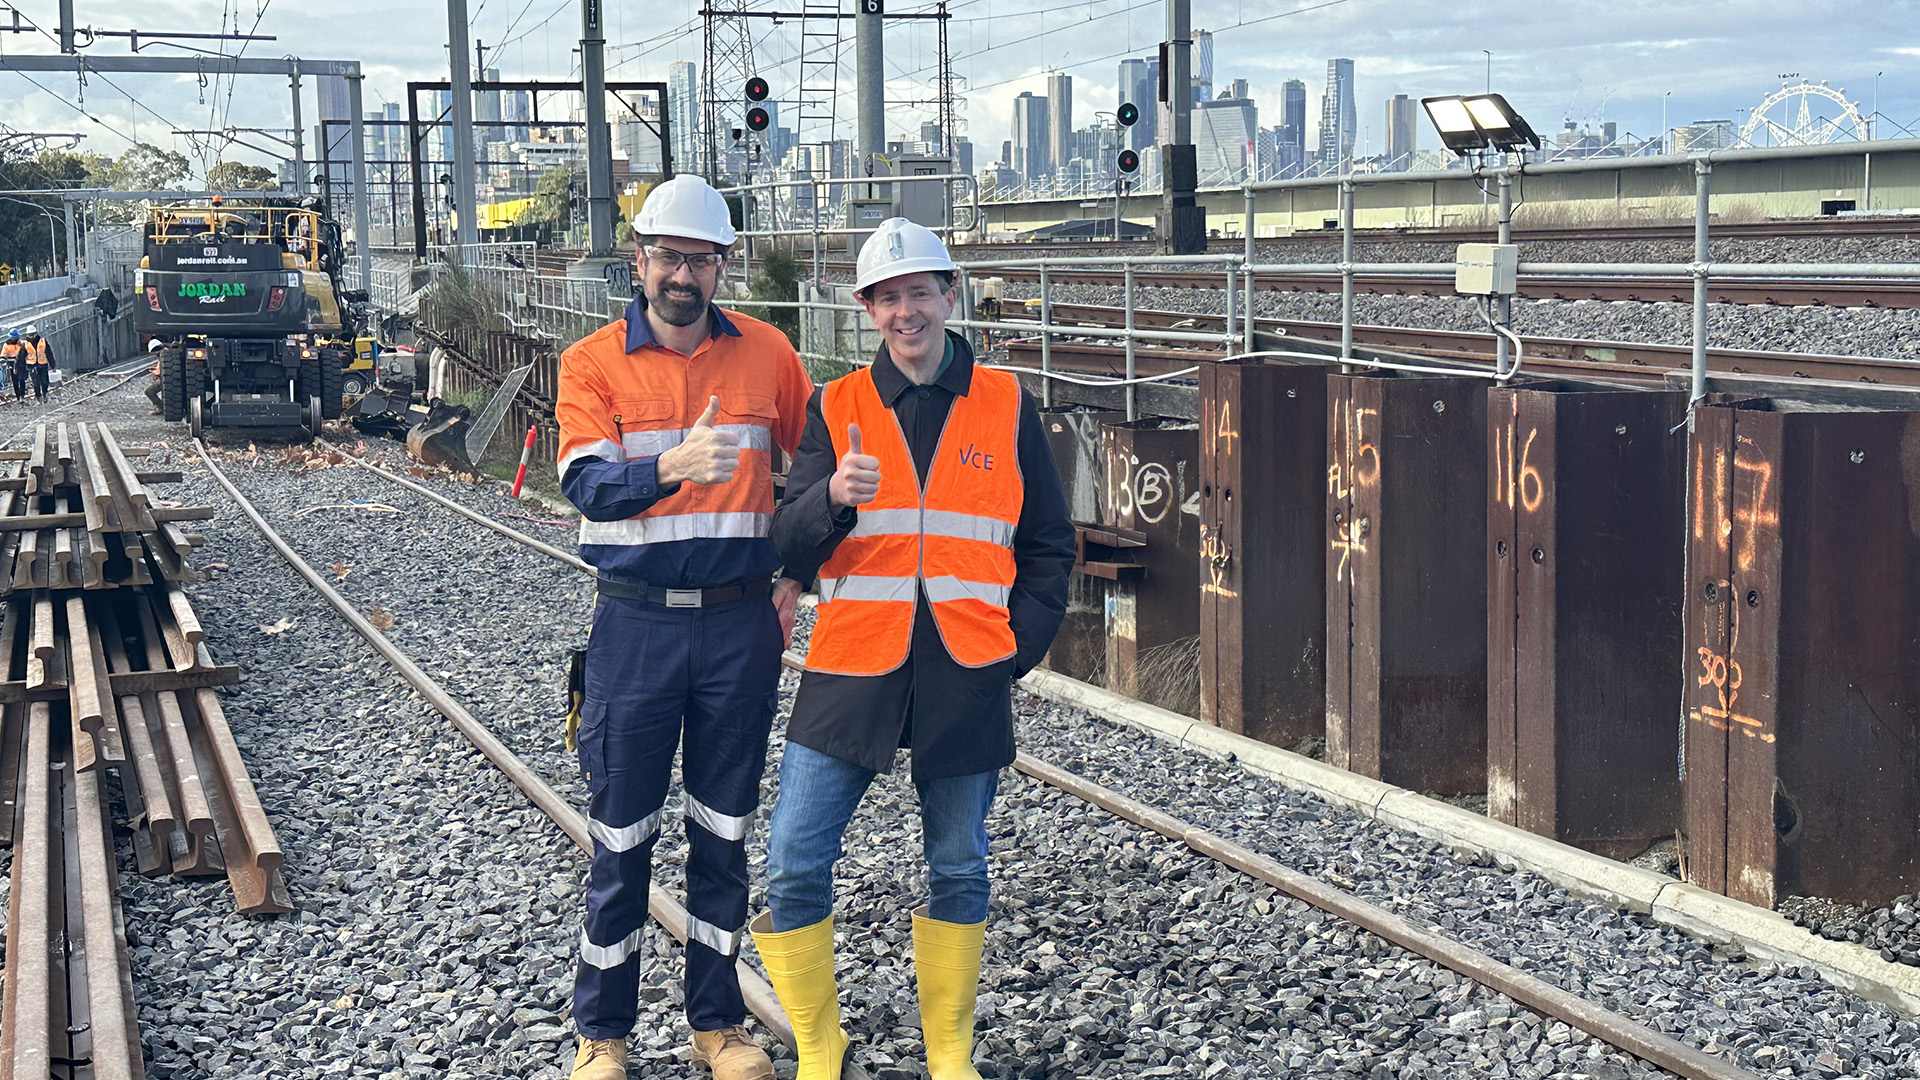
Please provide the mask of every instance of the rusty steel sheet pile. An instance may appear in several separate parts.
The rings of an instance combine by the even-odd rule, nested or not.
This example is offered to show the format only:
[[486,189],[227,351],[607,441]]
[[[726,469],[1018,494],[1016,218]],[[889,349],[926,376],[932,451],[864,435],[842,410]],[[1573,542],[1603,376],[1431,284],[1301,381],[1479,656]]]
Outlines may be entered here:
[[1678,683],[1684,501],[1686,393],[1595,389],[1589,385],[1541,382],[1489,390],[1488,609],[1488,814],[1496,819],[1614,858],[1632,858],[1679,825],[1678,732],[1672,717]]
[[125,800],[138,868],[146,876],[226,876],[242,913],[275,914],[293,909],[280,871],[282,855],[213,688],[239,682],[238,668],[214,662],[183,584],[199,579],[187,556],[203,537],[183,531],[180,523],[210,519],[212,509],[165,506],[146,485],[180,481],[179,472],[134,470],[146,449],[121,446],[106,424],[40,425],[29,450],[0,452],[0,676],[0,797],[12,812],[0,815],[0,839],[14,847],[3,1014],[0,1018],[0,1080],[39,1080],[80,1063],[101,1079],[143,1075],[124,925],[120,914],[105,770],[114,769]]
[[1765,907],[1796,893],[1875,907],[1920,887],[1920,516],[1920,412],[1801,409],[1782,402],[1752,401],[1701,406],[1692,433],[1688,481],[1685,628],[1679,659],[1685,666],[1683,871],[1690,882]]
[[1210,364],[1200,369],[1201,433],[1200,479],[1202,674],[1200,720],[1285,748],[1325,736],[1326,582],[1323,571],[1324,501],[1327,496],[1327,367],[1255,361]]
[[1199,691],[1198,564],[1199,552],[1198,430],[1196,424],[1176,419],[1155,418],[1103,424],[1099,438],[1107,488],[1106,502],[1114,537],[1119,539],[1137,572],[1116,574],[1106,585],[1106,668],[1109,688],[1136,699],[1190,715],[1197,711]]
[[[1089,683],[1105,685],[1105,623],[1106,583],[1118,569],[1102,566],[1104,552],[1097,543],[1101,526],[1111,523],[1107,503],[1108,488],[1100,452],[1101,425],[1124,420],[1124,412],[1069,407],[1042,409],[1042,423],[1069,502],[1070,517],[1076,526],[1078,543],[1075,572],[1070,576],[1068,604],[1062,624],[1043,663],[1052,671]],[[1090,552],[1089,539],[1097,544]]]
[[1345,769],[1403,787],[1446,795],[1484,792],[1486,775],[1487,703],[1487,576],[1485,559],[1487,471],[1486,384],[1477,378],[1328,375],[1326,526],[1327,700],[1327,761]]

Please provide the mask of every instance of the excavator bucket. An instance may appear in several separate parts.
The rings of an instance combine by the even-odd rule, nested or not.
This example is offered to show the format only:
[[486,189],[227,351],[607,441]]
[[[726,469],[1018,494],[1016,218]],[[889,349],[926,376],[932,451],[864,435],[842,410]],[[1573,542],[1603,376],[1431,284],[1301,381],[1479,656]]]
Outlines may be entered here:
[[409,455],[428,466],[443,466],[458,472],[473,473],[476,465],[468,457],[466,442],[471,424],[471,413],[465,406],[450,404],[441,399],[430,402],[426,418],[413,426],[407,433],[406,442]]

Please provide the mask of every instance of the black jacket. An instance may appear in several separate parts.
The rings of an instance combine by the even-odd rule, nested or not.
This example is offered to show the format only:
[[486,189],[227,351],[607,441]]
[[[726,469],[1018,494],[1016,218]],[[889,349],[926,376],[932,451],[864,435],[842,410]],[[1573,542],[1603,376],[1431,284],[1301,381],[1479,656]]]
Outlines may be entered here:
[[[1014,753],[1010,684],[1043,658],[1063,618],[1075,546],[1068,505],[1035,403],[1023,390],[1016,453],[1025,491],[1014,543],[1016,575],[1009,599],[1010,624],[1016,641],[1016,657],[985,669],[963,668],[947,653],[923,594],[918,601],[908,659],[896,670],[876,677],[804,672],[788,726],[788,740],[881,773],[890,769],[896,747],[911,747],[913,778],[927,780],[991,771],[1012,763]],[[823,416],[821,391],[811,398],[800,448],[789,473],[785,499],[775,512],[770,534],[790,576],[809,583],[857,521],[857,511],[832,507],[827,484],[838,464]],[[931,385],[915,387],[892,362],[882,344],[871,370],[880,397],[896,415],[922,477],[928,473],[955,396],[967,394],[975,362],[965,340],[949,332],[953,360]]]

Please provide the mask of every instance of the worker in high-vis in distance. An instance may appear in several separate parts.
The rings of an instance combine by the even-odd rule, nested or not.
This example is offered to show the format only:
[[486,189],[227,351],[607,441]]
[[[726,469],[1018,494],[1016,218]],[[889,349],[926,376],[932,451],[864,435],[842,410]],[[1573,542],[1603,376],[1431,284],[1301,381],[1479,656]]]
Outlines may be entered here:
[[800,1080],[840,1078],[851,1044],[841,1026],[834,973],[833,874],[848,824],[872,780],[907,747],[919,799],[929,895],[911,914],[911,933],[927,1068],[932,1080],[979,1080],[972,1062],[974,1012],[990,906],[987,820],[1002,769],[1015,759],[1011,683],[1042,660],[1063,618],[1076,543],[1068,506],[1035,404],[1013,374],[978,365],[966,340],[945,328],[955,306],[955,266],[937,235],[902,219],[889,219],[865,242],[856,263],[856,293],[883,340],[871,363],[816,392],[772,534],[790,575],[818,582],[820,603],[789,724],[768,851],[768,910],[751,924],[756,947],[797,1036]]
[[654,189],[636,216],[638,288],[625,316],[564,352],[557,397],[562,489],[581,512],[580,554],[597,572],[598,599],[585,661],[577,749],[587,782],[593,850],[574,996],[575,1080],[622,1080],[626,1075],[627,1037],[634,1025],[653,848],[659,838],[675,752],[679,750],[687,838],[686,1016],[692,1029],[691,1057],[710,1066],[715,1080],[767,1080],[774,1075],[768,1055],[750,1039],[735,965],[747,918],[748,880],[745,842],[754,820],[780,670],[802,582],[775,578],[781,566],[770,537],[775,449],[794,452],[812,385],[789,340],[766,323],[715,307],[714,299],[735,234],[724,199],[697,176],[681,175]]

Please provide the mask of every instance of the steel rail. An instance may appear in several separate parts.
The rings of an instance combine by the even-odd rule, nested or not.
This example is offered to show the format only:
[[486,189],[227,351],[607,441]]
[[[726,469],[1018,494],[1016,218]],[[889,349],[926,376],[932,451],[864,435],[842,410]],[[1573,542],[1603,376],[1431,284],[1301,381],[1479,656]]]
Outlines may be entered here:
[[[193,447],[211,475],[267,542],[313,589],[415,689],[567,835],[581,850],[592,851],[586,817],[513,753],[504,743],[370,622],[302,558],[239,491],[216,464],[201,439],[192,440]],[[794,1034],[771,986],[743,961],[736,961],[740,985],[747,1006],[774,1036],[790,1047],[794,1045]],[[667,890],[655,885],[649,889],[649,913],[681,943],[687,941],[687,911]]]
[[[1657,1066],[1693,1080],[1757,1080],[1755,1075],[1501,962],[1462,943],[1422,927],[1330,885],[1069,772],[1021,752],[1013,765],[1016,769],[1066,793],[1159,834],[1188,844],[1197,853],[1263,882],[1399,946],[1449,968],[1544,1015],[1551,1016]],[[405,486],[470,518],[483,517],[438,494],[408,482]],[[801,669],[802,656],[788,650],[781,658],[785,668]],[[493,522],[494,530],[518,539],[523,534]],[[373,471],[398,481],[394,475],[375,467]],[[216,476],[238,500],[238,496],[216,471]],[[315,574],[309,580],[324,586]],[[534,542],[539,550],[551,546]]]
[[1538,1012],[1553,1017],[1659,1067],[1694,1080],[1756,1080],[1754,1074],[1604,1008],[1324,882],[1070,772],[1022,753],[1016,757],[1015,769],[1148,830],[1185,844],[1199,853],[1434,962],[1443,965]]
[[[1860,275],[1831,272],[1823,278],[1792,272],[1773,279],[1737,264],[1713,263],[1708,289],[1710,303],[1750,306],[1815,307],[1874,307],[1897,310],[1920,308],[1920,282],[1875,275],[1879,267],[1865,267]],[[1566,264],[1553,264],[1553,273],[1528,273],[1523,263],[1516,296],[1537,300],[1667,303],[1692,303],[1693,275],[1656,273],[1600,276],[1609,268],[1596,264],[1586,273],[1575,272]],[[1458,298],[1451,269],[1407,263],[1403,270],[1379,264],[1362,264],[1353,277],[1355,291],[1372,295],[1402,295]],[[1257,267],[1257,293],[1339,294],[1342,286],[1341,274],[1322,267],[1282,270],[1272,266]],[[1138,267],[1134,272],[1136,286],[1219,291],[1218,274]],[[1123,286],[1124,274],[1118,269],[1066,267],[1051,270],[1052,284]],[[973,263],[976,278],[996,277],[1023,282],[1037,282],[1038,276],[1032,266]],[[1806,271],[1807,266],[1792,266],[1787,270]]]
[[[1920,385],[1920,362],[1890,358],[1712,348],[1707,352],[1713,371],[1795,378],[1808,378],[1890,385]],[[1526,336],[1530,367],[1540,362],[1557,371],[1590,371],[1628,375],[1651,385],[1663,383],[1665,372],[1687,369],[1691,362],[1689,346],[1583,339],[1546,338]],[[1363,325],[1355,327],[1355,343],[1418,352],[1438,357],[1477,360],[1492,356],[1492,338],[1485,332]],[[1067,338],[1075,334],[1074,320],[1093,322],[1111,330],[1125,319],[1121,309],[1090,305],[1054,304],[1054,333]],[[1338,343],[1339,323],[1263,318],[1255,320],[1258,330],[1279,333],[1290,339],[1319,344]],[[1222,325],[1221,315],[1133,309],[1135,325],[1207,328]],[[1001,323],[1024,330],[1032,321],[1018,310],[1000,316]],[[1119,355],[1118,351],[1090,345],[1075,352],[1082,359],[1097,355]],[[1169,359],[1192,363],[1193,350],[1165,351]],[[1055,342],[1056,353],[1065,343]]]

